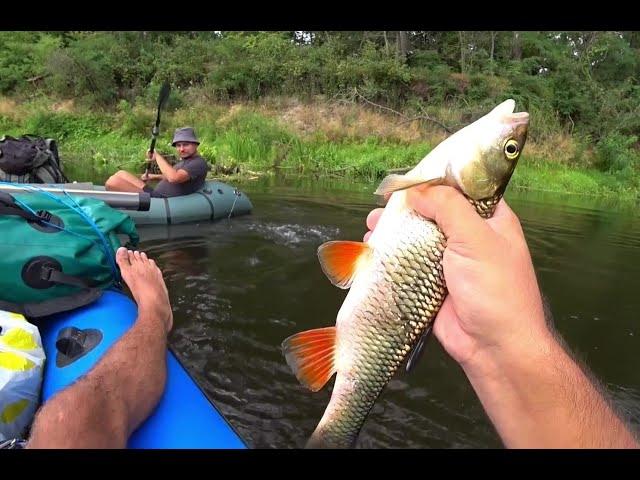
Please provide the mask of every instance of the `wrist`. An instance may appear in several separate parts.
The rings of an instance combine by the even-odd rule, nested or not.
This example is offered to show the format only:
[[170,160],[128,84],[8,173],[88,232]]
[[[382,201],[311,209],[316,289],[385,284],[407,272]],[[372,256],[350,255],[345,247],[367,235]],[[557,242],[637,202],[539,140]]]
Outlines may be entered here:
[[481,383],[486,380],[497,379],[509,382],[511,377],[518,378],[528,370],[530,364],[540,363],[546,363],[559,346],[551,331],[545,326],[537,328],[532,328],[525,332],[515,333],[505,337],[503,341],[477,348],[473,355],[469,356],[464,362],[460,362],[461,366],[471,381]]
[[554,415],[553,403],[558,395],[556,388],[558,380],[554,363],[557,359],[559,345],[550,334],[539,334],[536,341],[518,341],[504,347],[487,348],[480,351],[462,366],[486,413],[492,422],[506,447],[511,448],[538,448],[548,444],[548,439],[541,439],[539,425],[549,421]]

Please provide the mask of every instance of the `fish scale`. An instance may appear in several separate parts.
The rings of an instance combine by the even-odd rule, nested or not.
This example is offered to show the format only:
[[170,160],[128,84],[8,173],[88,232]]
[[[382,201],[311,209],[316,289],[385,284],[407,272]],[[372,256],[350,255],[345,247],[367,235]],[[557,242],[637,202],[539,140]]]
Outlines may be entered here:
[[[351,323],[359,326],[355,335],[342,345],[338,339],[338,356],[341,346],[353,350],[354,359],[351,368],[351,375],[346,377],[345,382],[356,384],[359,395],[334,395],[327,409],[335,414],[335,420],[324,425],[320,424],[308,445],[314,447],[314,437],[323,438],[323,446],[338,448],[352,446],[367,416],[384,387],[393,376],[424,331],[433,321],[446,295],[446,291],[441,262],[446,243],[443,235],[435,225],[414,212],[406,211],[406,219],[399,221],[403,228],[398,230],[398,234],[376,250],[380,255],[374,259],[371,267],[373,271],[382,270],[385,282],[375,282],[376,275],[367,276],[370,280],[360,287],[366,289],[372,288],[371,301],[360,305],[351,314],[355,319]],[[417,255],[418,251],[429,252],[429,255]],[[337,383],[334,390],[341,387]]]

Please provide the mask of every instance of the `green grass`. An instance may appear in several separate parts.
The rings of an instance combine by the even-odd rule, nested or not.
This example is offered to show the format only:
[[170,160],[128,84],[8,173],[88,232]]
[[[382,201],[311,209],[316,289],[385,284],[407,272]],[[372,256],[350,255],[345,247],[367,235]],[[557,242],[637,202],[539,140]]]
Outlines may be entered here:
[[543,160],[528,163],[525,153],[521,158],[511,181],[510,188],[529,189],[550,192],[605,197],[617,197],[623,199],[635,199],[640,191],[640,186],[635,176],[631,177],[621,174],[617,175],[596,170],[562,165]]

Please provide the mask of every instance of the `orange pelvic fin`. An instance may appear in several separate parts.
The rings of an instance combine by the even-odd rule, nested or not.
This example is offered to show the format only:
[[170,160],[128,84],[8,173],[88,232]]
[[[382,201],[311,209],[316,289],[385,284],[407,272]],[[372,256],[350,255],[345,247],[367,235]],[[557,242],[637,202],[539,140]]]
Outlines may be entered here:
[[336,326],[305,331],[291,336],[283,341],[282,346],[286,361],[302,384],[314,392],[320,390],[327,382],[335,372],[334,358],[336,334]]
[[349,289],[358,270],[358,269],[368,262],[373,251],[367,243],[351,241],[332,241],[322,244],[318,249],[318,255],[321,266],[325,274],[334,285],[343,289]]

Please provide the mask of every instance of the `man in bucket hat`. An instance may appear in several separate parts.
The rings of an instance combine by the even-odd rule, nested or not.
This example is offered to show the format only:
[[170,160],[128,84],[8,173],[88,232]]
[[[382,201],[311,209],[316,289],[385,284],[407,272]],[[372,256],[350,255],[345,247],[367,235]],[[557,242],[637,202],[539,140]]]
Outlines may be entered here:
[[[105,183],[106,190],[130,192],[149,192],[152,197],[171,197],[185,195],[195,192],[203,186],[209,167],[208,163],[197,153],[199,142],[192,127],[183,127],[175,130],[172,142],[180,158],[179,162],[173,166],[161,155],[156,150],[152,153],[148,152],[148,161],[155,161],[162,174],[144,174],[139,178],[129,172],[121,170],[112,175]],[[161,180],[154,188],[148,186],[146,182],[152,180]]]

